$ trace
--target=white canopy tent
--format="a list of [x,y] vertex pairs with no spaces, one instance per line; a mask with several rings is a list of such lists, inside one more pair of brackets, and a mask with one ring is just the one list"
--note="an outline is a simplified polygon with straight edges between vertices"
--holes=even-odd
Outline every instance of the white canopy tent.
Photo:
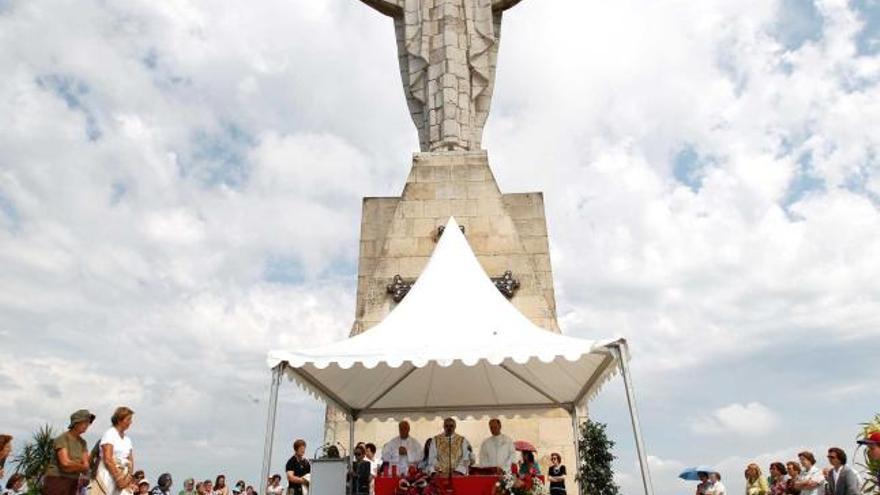
[[576,441],[578,437],[577,411],[619,368],[624,380],[646,495],[653,495],[629,374],[627,345],[624,339],[593,341],[564,336],[536,326],[507,301],[481,267],[454,219],[450,219],[427,265],[405,298],[396,306],[382,322],[363,333],[336,343],[305,350],[269,352],[268,363],[273,371],[263,468],[264,479],[268,478],[274,433],[278,388],[284,375],[346,414],[350,421],[349,444],[352,440],[356,420],[434,417],[443,414],[478,414],[515,415],[562,408],[571,415]]

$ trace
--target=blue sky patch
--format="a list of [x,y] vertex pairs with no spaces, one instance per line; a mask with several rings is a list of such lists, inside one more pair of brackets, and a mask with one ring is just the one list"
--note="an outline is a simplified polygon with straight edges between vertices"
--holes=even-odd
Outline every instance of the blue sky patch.
[[89,86],[84,82],[72,76],[57,74],[48,74],[36,77],[36,84],[41,88],[51,92],[64,101],[68,108],[74,111],[82,113],[85,117],[85,133],[89,141],[95,141],[101,138],[102,132],[99,126],[97,119],[92,111],[83,101],[90,92]]
[[325,279],[332,279],[351,280],[357,277],[357,259],[353,256],[341,256],[336,258],[327,266],[323,269],[319,275],[320,278]]
[[55,74],[50,74],[37,77],[36,82],[42,88],[53,92],[67,104],[68,108],[75,110],[81,110],[84,108],[81,99],[89,93],[90,89],[85,83],[76,79],[71,76]]
[[798,202],[810,193],[823,191],[827,188],[824,180],[814,174],[813,170],[812,153],[805,153],[798,161],[798,170],[790,183],[783,202],[783,206],[788,212],[788,207]]
[[221,131],[215,132],[199,131],[194,134],[191,140],[192,150],[180,163],[180,172],[183,177],[192,177],[207,187],[225,186],[233,188],[239,188],[247,182],[250,171],[246,158],[249,149],[255,146],[256,142],[251,136],[233,123],[222,127]]
[[112,184],[111,196],[110,200],[112,205],[116,205],[120,203],[128,191],[128,187],[123,183],[117,181]]
[[305,280],[304,270],[302,264],[297,258],[293,256],[273,255],[266,259],[263,271],[263,279],[271,283],[286,284],[302,284]]
[[852,0],[851,6],[858,14],[864,25],[862,29],[857,35],[855,40],[858,54],[864,56],[870,56],[880,54],[880,0]]
[[145,67],[151,70],[155,70],[158,65],[158,51],[154,48],[150,48],[141,60]]
[[738,67],[736,58],[732,51],[725,50],[721,50],[718,54],[716,61],[717,66],[720,71],[727,76],[729,80],[733,85],[733,93],[738,97],[742,96],[749,82],[747,74]]
[[821,37],[824,24],[824,19],[812,0],[783,0],[780,5],[779,17],[774,32],[775,38],[788,50],[795,51],[808,41],[818,41]]
[[193,82],[191,77],[178,75],[171,72],[167,64],[163,64],[161,55],[156,47],[149,47],[138,60],[145,69],[150,72],[153,81],[156,87],[163,91],[168,92],[178,91],[182,88],[191,88]]
[[699,192],[702,186],[703,173],[703,169],[707,164],[691,145],[687,145],[677,153],[673,159],[673,175],[680,183],[687,185],[694,193]]
[[[842,187],[851,192],[867,197],[876,207],[880,208],[880,195],[872,191],[868,188],[868,184],[873,174],[876,173],[876,168],[872,169],[868,164],[859,167],[858,171],[850,175],[845,181]],[[872,157],[869,163],[876,162],[876,157]]]
[[9,228],[13,231],[17,230],[20,224],[20,216],[15,206],[9,198],[0,189],[0,225],[4,224],[8,224]]

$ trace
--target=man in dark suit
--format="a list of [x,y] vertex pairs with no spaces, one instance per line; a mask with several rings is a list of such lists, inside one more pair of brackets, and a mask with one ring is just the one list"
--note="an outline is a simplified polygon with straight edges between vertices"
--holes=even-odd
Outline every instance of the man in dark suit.
[[841,448],[833,447],[828,450],[828,460],[832,467],[829,471],[826,477],[826,495],[860,495],[860,483],[858,475],[852,468],[846,465],[847,461],[846,453]]

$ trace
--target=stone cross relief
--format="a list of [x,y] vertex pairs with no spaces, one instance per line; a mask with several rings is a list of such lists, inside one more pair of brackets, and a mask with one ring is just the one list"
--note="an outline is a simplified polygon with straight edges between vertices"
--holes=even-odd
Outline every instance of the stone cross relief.
[[379,12],[393,18],[396,32],[401,77],[410,113],[418,132],[421,151],[480,151],[483,131],[489,111],[495,76],[502,15],[503,11],[518,4],[521,0],[360,0]]

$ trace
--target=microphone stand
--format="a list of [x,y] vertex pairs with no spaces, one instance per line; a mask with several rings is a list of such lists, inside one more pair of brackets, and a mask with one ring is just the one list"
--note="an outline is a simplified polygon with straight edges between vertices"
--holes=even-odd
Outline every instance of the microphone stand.
[[447,436],[448,448],[448,484],[447,493],[453,493],[452,483],[452,479],[453,467],[451,463],[451,446],[452,436]]

